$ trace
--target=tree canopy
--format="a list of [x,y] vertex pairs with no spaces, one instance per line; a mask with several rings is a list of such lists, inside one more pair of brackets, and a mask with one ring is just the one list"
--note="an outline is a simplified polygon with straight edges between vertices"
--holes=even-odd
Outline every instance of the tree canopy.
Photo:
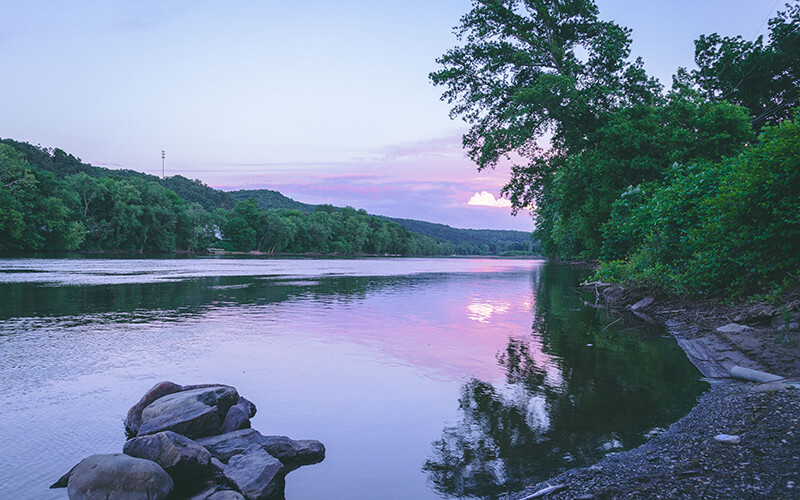
[[[792,116],[800,85],[800,1],[795,0],[769,21],[769,40],[707,35],[696,40],[696,70],[678,69],[669,90],[645,73],[642,59],[630,59],[630,30],[601,19],[594,0],[473,0],[471,9],[456,28],[457,45],[437,60],[442,68],[430,74],[431,83],[444,87],[442,98],[452,104],[451,116],[462,118],[471,126],[463,138],[464,148],[480,170],[504,162],[511,166],[511,176],[503,191],[516,210],[532,210],[536,223],[535,236],[546,256],[569,259],[629,259],[669,213],[652,211],[645,227],[645,216],[629,220],[640,206],[662,203],[666,192],[688,172],[714,171],[728,160],[739,156],[757,144],[757,133],[766,124],[776,124]],[[764,227],[780,227],[785,238],[791,238],[784,224],[764,218]],[[784,217],[783,212],[772,211],[772,218]],[[792,196],[790,188],[779,196]]]

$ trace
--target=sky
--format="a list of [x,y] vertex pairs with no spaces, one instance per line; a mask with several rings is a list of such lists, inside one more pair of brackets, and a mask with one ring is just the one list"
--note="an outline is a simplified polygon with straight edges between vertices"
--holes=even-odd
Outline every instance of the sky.
[[[501,169],[479,172],[460,147],[466,124],[449,118],[449,106],[440,100],[442,88],[432,87],[427,74],[439,68],[434,60],[456,44],[452,29],[470,8],[469,0],[409,0],[390,2],[370,0],[307,1],[103,0],[0,0],[4,21],[0,26],[0,137],[60,148],[94,165],[162,174],[161,149],[166,150],[165,175],[182,175],[224,190],[269,188],[306,203],[328,203],[365,209],[370,213],[444,223],[455,227],[532,230],[534,222],[526,212],[512,218],[508,202],[498,197],[509,171]],[[692,67],[693,41],[701,34],[741,35],[748,40],[767,32],[766,20],[782,8],[784,0],[597,0],[601,17],[632,29],[632,57],[642,56],[647,71],[667,85],[678,66]]]

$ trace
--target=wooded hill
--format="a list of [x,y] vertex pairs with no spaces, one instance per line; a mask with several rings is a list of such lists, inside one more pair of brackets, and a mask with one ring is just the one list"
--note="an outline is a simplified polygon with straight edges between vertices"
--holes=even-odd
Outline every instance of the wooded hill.
[[262,209],[249,196],[228,193],[208,187],[200,181],[178,176],[163,179],[131,170],[113,170],[86,164],[60,149],[44,148],[8,139],[0,140],[0,251],[59,251],[63,250],[160,252],[203,251],[215,245],[230,250],[287,253],[426,255],[479,254],[506,251],[525,251],[531,245],[456,243],[413,232],[397,223],[372,216],[361,210],[324,205],[317,207],[296,202],[275,191],[265,190],[249,191],[264,205],[266,199],[272,200]]
[[[455,253],[469,255],[492,254],[534,254],[538,252],[538,243],[531,238],[531,233],[510,230],[472,229],[454,228],[448,225],[417,220],[391,217],[376,215],[380,219],[398,224],[411,232],[427,236],[456,245],[457,249]],[[305,204],[294,200],[277,191],[265,189],[243,190],[231,191],[226,193],[237,200],[253,199],[261,210],[282,208],[296,210],[309,214],[318,209],[318,205]]]

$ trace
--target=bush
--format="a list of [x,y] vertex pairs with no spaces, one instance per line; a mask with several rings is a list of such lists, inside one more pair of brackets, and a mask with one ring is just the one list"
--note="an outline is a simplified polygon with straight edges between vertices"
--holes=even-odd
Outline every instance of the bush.
[[610,220],[603,227],[603,256],[610,261],[602,264],[598,272],[598,278],[658,287],[673,293],[720,295],[746,295],[765,291],[797,275],[800,268],[800,113],[797,119],[764,129],[758,143],[736,157],[716,163],[699,163],[685,168],[674,164],[669,182],[648,192],[630,188],[614,203]]

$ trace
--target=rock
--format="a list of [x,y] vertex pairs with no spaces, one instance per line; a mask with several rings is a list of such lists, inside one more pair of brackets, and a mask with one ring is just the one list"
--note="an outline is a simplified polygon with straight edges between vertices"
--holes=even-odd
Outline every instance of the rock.
[[248,500],[256,500],[267,499],[274,495],[283,491],[284,485],[285,470],[282,463],[259,446],[253,446],[243,452],[232,457],[224,468],[223,473],[226,479],[232,483]]
[[325,457],[325,448],[323,444],[316,440],[293,440],[285,436],[263,436],[261,443],[267,452],[279,459],[288,469],[293,470],[301,466],[313,464],[321,462]]
[[257,411],[256,405],[250,401],[243,397],[240,397],[238,401],[235,406],[240,407],[244,410],[248,417],[249,418],[253,418]]
[[164,469],[154,462],[121,454],[111,454],[107,455],[93,455],[84,459],[73,469],[68,482],[68,493],[70,500],[137,500],[141,499],[158,500],[166,498],[173,488],[173,481]]
[[220,435],[196,439],[196,442],[204,447],[216,458],[226,463],[234,456],[242,453],[254,445],[260,446],[260,440],[263,436],[257,431],[253,429],[246,429]]
[[631,306],[630,309],[633,311],[637,311],[642,310],[646,308],[651,305],[655,301],[654,297],[649,296],[645,297]]
[[220,490],[206,498],[209,500],[245,500],[244,496],[237,492],[232,490]]
[[245,497],[238,492],[231,490],[226,490],[217,485],[209,487],[187,499],[188,500],[245,500]]
[[137,432],[138,436],[146,435],[168,430],[181,434],[192,439],[219,434],[221,423],[229,409],[239,400],[239,396],[234,387],[218,385],[173,393],[159,398],[145,408],[141,413],[141,424]]
[[77,465],[72,467],[69,471],[59,478],[56,482],[49,486],[50,489],[63,488],[67,488],[69,478],[73,471]]
[[210,463],[213,472],[218,473],[216,472],[221,473],[224,468],[225,464],[217,458],[212,456]]
[[722,434],[714,436],[714,440],[721,443],[732,444],[739,444],[741,441],[741,437],[734,435]]
[[[800,323],[796,322],[792,322],[788,324],[788,329],[790,331],[795,331],[799,329],[800,329]],[[787,325],[785,324],[779,324],[776,329],[781,332],[782,332],[786,331],[787,327]]]
[[741,333],[750,330],[751,328],[745,325],[734,323],[730,323],[723,326],[716,328],[716,331],[722,333]]
[[258,431],[251,429],[245,429],[221,435],[198,439],[197,442],[208,449],[213,456],[226,463],[233,457],[242,453],[254,445],[260,446],[271,455],[278,458],[290,471],[300,466],[317,463],[323,460],[325,456],[325,448],[321,442],[314,440],[293,440],[285,436],[263,436]]
[[251,428],[250,420],[245,409],[238,405],[234,405],[229,409],[221,426],[221,433],[227,433],[238,430]]
[[142,412],[145,408],[156,400],[164,396],[183,390],[182,386],[173,383],[168,381],[164,381],[157,384],[147,391],[143,397],[129,410],[124,423],[126,430],[130,436],[135,436],[141,424]]
[[134,457],[150,460],[159,464],[172,478],[178,488],[192,487],[209,476],[211,455],[206,448],[183,436],[170,431],[165,431],[154,434],[135,438],[126,442],[123,449],[124,454]]

